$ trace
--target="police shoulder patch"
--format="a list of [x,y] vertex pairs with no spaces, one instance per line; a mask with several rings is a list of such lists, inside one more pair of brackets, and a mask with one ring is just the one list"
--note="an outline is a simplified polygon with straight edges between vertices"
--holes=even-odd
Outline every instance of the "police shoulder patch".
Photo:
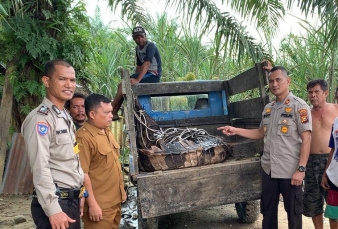
[[37,112],[37,113],[45,115],[48,115],[49,109],[47,106],[42,105],[38,111]]
[[301,109],[298,111],[301,116],[303,116],[307,115],[307,109]]
[[301,109],[298,111],[300,115],[301,123],[304,124],[309,122],[309,119],[307,109]]
[[37,131],[40,136],[44,136],[48,133],[49,129],[49,124],[45,122],[38,122],[37,125]]

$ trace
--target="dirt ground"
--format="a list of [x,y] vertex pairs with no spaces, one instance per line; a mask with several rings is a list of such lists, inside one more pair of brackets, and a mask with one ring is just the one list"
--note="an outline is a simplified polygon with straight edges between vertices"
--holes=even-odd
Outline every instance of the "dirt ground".
[[[261,215],[255,223],[251,224],[244,224],[240,223],[237,217],[234,205],[228,205],[224,206],[220,206],[198,211],[181,213],[164,216],[159,217],[159,224],[158,229],[223,229],[227,228],[242,229],[257,229],[261,228]],[[0,196],[0,228],[3,229],[11,228],[22,229],[34,229],[35,227],[30,214],[30,204],[31,200],[30,196]],[[280,202],[279,209],[279,229],[287,229],[287,222],[286,215],[283,208],[283,202]],[[303,229],[314,229],[311,219],[303,216]],[[326,218],[324,222],[325,228],[329,228],[328,220]],[[15,220],[19,222],[24,221],[26,222],[15,223]]]

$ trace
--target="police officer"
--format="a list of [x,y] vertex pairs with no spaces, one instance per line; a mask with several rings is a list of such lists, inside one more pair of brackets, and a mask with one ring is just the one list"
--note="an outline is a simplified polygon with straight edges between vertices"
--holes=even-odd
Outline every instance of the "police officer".
[[311,114],[309,106],[301,99],[293,95],[289,90],[290,80],[285,69],[280,66],[276,66],[270,70],[269,77],[269,88],[271,92],[276,98],[274,101],[266,105],[262,114],[262,119],[260,128],[256,129],[245,129],[226,126],[217,128],[228,136],[236,134],[247,138],[256,139],[260,139],[264,138],[264,152],[261,158],[262,178],[261,212],[263,216],[262,229],[278,229],[278,206],[280,192],[283,196],[285,209],[287,213],[289,229],[302,229],[302,197],[303,193],[302,188],[303,181],[305,174],[305,169],[309,155],[311,138],[312,124]]
[[34,189],[31,207],[31,211],[34,222],[38,229],[61,229],[66,228],[77,229],[81,229],[79,203],[80,189],[84,179],[84,174],[79,161],[78,151],[75,134],[75,128],[70,116],[64,108],[65,101],[71,99],[74,93],[76,84],[75,71],[73,67],[67,62],[63,60],[53,60],[46,63],[42,80],[43,83],[46,88],[46,97],[39,106],[29,113],[24,122],[21,129],[24,139],[33,177]]

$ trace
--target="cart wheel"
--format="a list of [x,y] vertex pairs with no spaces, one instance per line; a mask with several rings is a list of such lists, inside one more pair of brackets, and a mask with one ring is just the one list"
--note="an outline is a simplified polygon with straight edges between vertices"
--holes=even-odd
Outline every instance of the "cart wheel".
[[236,211],[240,221],[243,223],[252,223],[256,221],[258,219],[260,210],[259,209],[259,201],[257,200],[253,200],[255,201],[250,201],[238,203],[235,203]]

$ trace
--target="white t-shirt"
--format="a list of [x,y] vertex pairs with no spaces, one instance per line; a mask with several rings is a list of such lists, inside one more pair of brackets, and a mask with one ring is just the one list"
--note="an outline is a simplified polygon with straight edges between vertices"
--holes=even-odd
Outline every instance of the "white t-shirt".
[[334,153],[333,154],[332,159],[326,172],[327,175],[329,179],[334,185],[338,187],[338,118],[336,118],[333,125],[329,145],[330,148],[334,149]]

